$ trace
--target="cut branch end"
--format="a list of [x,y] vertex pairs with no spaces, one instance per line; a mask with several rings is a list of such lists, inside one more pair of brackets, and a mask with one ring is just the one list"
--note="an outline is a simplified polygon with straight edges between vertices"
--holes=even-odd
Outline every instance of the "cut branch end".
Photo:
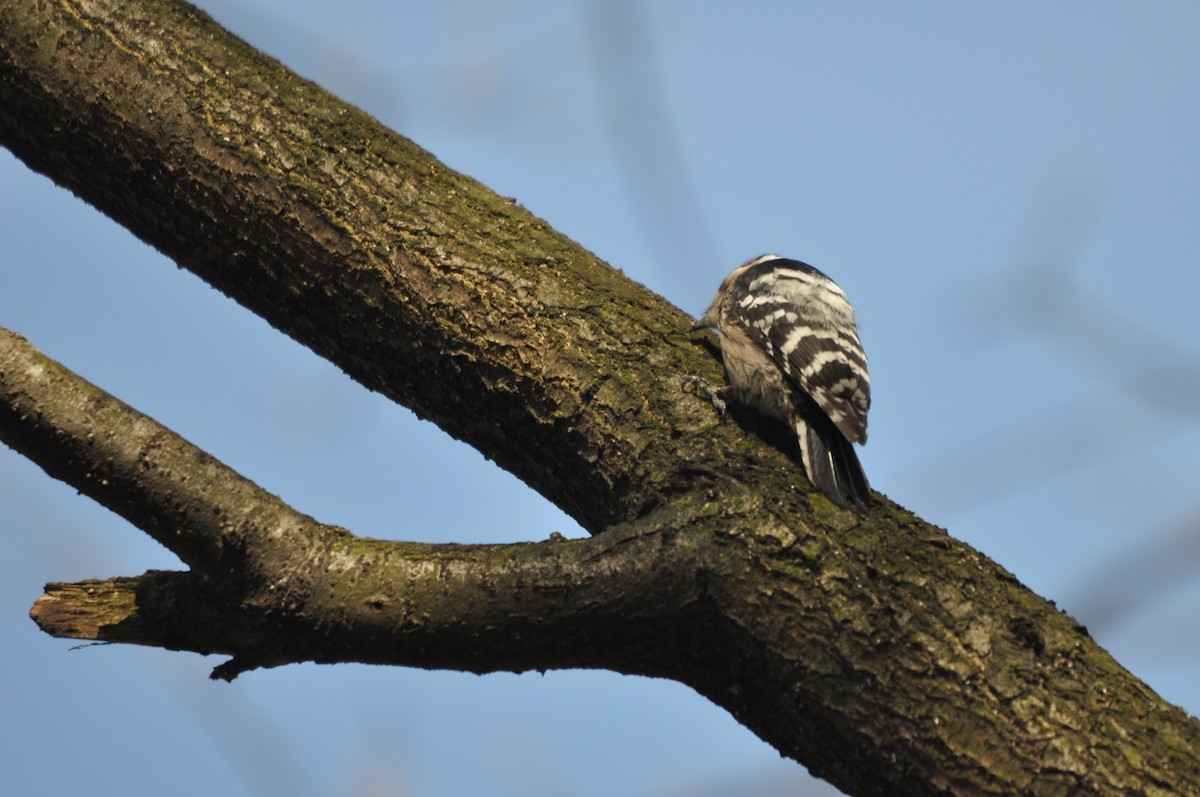
[[30,611],[30,616],[44,632],[56,637],[89,640],[119,641],[129,635],[116,629],[128,629],[129,623],[138,623],[135,590],[138,579],[119,577],[105,580],[90,580],[77,583],[52,582],[45,585],[45,594],[36,601]]

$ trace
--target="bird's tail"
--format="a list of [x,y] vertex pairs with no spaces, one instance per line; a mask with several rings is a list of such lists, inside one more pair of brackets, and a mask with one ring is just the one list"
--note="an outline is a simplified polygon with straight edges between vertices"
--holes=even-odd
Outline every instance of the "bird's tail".
[[870,487],[852,443],[825,417],[808,419],[797,416],[794,421],[804,466],[810,481],[823,493],[840,506],[866,506],[870,500]]

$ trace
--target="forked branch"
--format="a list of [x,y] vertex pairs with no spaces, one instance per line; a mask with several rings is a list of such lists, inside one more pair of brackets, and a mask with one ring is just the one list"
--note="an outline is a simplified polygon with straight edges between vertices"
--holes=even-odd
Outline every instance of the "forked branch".
[[186,573],[152,572],[140,577],[50,585],[31,613],[42,628],[55,636],[132,643],[235,656],[214,674],[228,678],[247,668],[303,661],[382,663],[480,672],[577,667],[605,668],[623,672],[662,672],[678,655],[676,630],[696,604],[697,592],[683,536],[663,533],[662,518],[630,524],[595,538],[502,545],[436,545],[360,538],[301,514],[164,427],[37,352],[21,337],[0,329],[0,438],[60,479],[129,520],[182,558],[193,569]]
[[784,753],[852,794],[1200,794],[1200,725],[1126,672],[1075,623],[980,554],[878,495],[869,512],[841,511],[812,490],[766,429],[738,416],[720,425],[710,404],[682,389],[689,374],[717,380],[720,365],[681,311],[598,260],[539,220],[236,39],[192,7],[169,0],[6,2],[0,15],[0,144],[349,374],[479,449],[597,534],[593,540],[504,546],[425,546],[356,538],[294,511],[163,429],[6,336],[0,366],[3,439],[176,551],[192,570],[53,590],[38,612],[70,634],[235,654],[221,675],[286,661],[380,661],[478,670],[582,665],[668,676],[690,685]]

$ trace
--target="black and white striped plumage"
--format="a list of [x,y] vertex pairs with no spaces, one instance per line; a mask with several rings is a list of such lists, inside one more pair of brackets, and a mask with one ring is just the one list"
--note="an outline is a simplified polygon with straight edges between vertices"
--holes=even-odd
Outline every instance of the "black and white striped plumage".
[[843,290],[819,270],[802,262],[770,254],[748,261],[734,270],[722,283],[712,304],[695,327],[716,327],[729,384],[726,392],[732,399],[789,424],[797,434],[804,466],[811,483],[837,503],[865,505],[869,501],[870,489],[852,444],[866,442],[870,391],[866,357],[857,334],[855,312]]

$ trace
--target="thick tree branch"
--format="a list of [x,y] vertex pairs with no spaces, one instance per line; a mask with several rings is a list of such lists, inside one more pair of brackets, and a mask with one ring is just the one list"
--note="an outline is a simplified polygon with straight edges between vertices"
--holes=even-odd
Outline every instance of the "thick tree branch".
[[0,143],[216,287],[339,366],[364,385],[390,397],[489,455],[593,531],[641,513],[674,475],[679,433],[712,425],[712,415],[695,404],[681,412],[678,375],[700,366],[716,379],[715,364],[684,336],[690,320],[658,296],[624,278],[513,202],[450,170],[412,143],[245,45],[188,5],[157,0],[143,3],[92,2],[4,3],[0,26]]
[[[295,513],[182,444],[125,417],[125,407],[82,389],[103,419],[92,438],[45,394],[68,391],[53,368],[4,367],[6,440],[180,552],[194,572],[149,575],[136,582],[137,611],[114,625],[155,645],[236,653],[232,669],[281,661],[366,659],[463,668],[583,666],[665,675],[690,684],[781,750],[853,794],[1200,794],[1200,726],[1124,671],[1074,623],[982,556],[880,497],[869,514],[840,511],[819,497],[754,422],[718,424],[709,406],[680,390],[686,373],[719,374],[703,336],[685,337],[683,314],[555,233],[538,220],[241,43],[191,7],[157,0],[129,3],[59,0],[0,7],[0,142],[152,244],[354,376],[465,439],[602,535],[590,541],[519,546],[429,548],[357,539]],[[526,658],[479,631],[495,589],[500,596],[497,622],[545,645]],[[115,633],[111,624],[88,620],[75,633]],[[59,589],[57,609],[87,605]],[[136,478],[143,460],[163,490]],[[599,591],[611,580],[623,594]],[[625,624],[606,614],[620,606]]]

